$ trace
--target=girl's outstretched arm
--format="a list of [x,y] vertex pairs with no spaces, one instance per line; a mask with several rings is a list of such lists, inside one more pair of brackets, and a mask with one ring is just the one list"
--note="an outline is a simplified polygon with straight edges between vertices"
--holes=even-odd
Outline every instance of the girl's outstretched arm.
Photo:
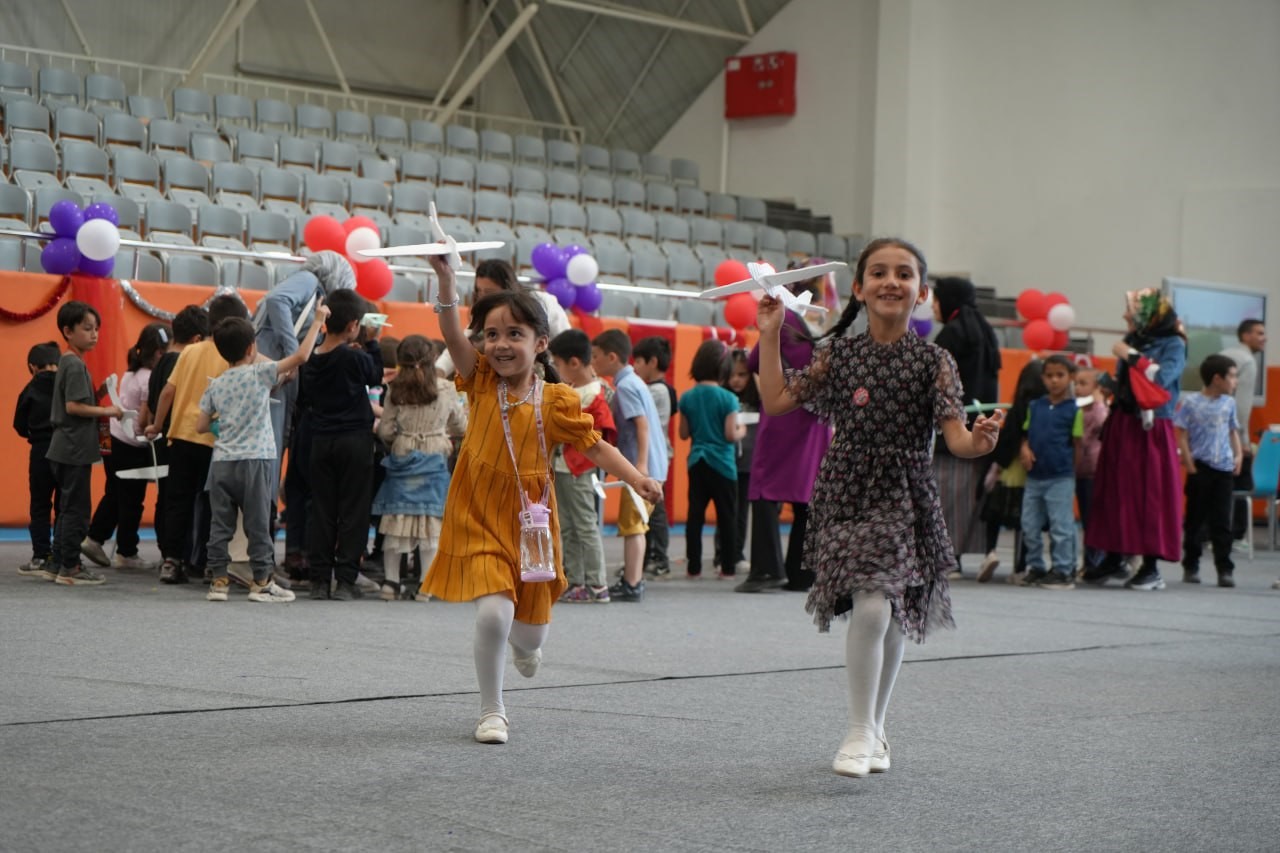
[[955,457],[972,458],[989,454],[994,450],[1004,418],[1004,410],[996,410],[989,416],[981,416],[976,419],[972,432],[965,426],[964,421],[958,418],[950,418],[942,422],[942,433],[948,449]]
[[784,317],[785,309],[780,300],[767,296],[758,303],[757,326],[760,332],[759,345],[759,390],[762,409],[771,416],[783,414],[797,407],[797,403],[786,390],[782,364],[779,336]]
[[663,491],[661,483],[654,479],[643,475],[612,445],[604,441],[598,441],[594,446],[583,452],[585,456],[598,466],[627,484],[633,489],[646,501],[652,504],[656,504],[663,499]]
[[477,358],[477,352],[467,336],[459,316],[458,307],[459,300],[454,273],[448,264],[446,256],[428,255],[428,260],[438,279],[439,287],[436,301],[441,332],[458,376],[466,378],[474,374]]

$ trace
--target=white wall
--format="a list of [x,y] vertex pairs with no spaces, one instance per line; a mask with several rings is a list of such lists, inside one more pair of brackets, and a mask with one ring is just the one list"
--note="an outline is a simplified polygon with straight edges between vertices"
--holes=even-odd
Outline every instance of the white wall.
[[798,53],[796,116],[724,121],[723,73],[715,80],[654,149],[662,154],[692,158],[700,164],[703,189],[720,190],[723,137],[728,125],[727,191],[737,194],[790,200],[819,214],[832,215],[835,233],[866,233],[871,221],[877,21],[877,0],[794,0],[738,53],[754,54],[785,50]]
[[[1268,323],[1280,329],[1280,5],[1274,0],[964,0],[795,0],[740,53],[787,49],[799,52],[799,112],[793,120],[734,123],[727,171],[729,192],[788,197],[833,217],[836,232],[899,233],[921,242],[934,269],[964,271],[1007,296],[1033,286],[1070,295],[1082,325],[1119,328],[1122,290],[1151,285],[1170,274],[1265,288],[1276,294]],[[659,150],[672,155],[692,155],[703,164],[705,186],[714,187],[719,173],[723,82],[717,80],[663,140]]]

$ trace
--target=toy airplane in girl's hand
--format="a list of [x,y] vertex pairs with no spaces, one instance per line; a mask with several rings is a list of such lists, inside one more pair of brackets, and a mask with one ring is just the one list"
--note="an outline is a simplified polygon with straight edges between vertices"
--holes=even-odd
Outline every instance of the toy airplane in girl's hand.
[[439,222],[435,202],[429,204],[429,219],[432,231],[439,242],[359,250],[359,254],[366,257],[395,257],[437,255],[449,255],[449,266],[456,271],[461,265],[460,253],[500,248],[506,244],[502,241],[483,241],[459,242],[445,233]]
[[751,262],[746,264],[750,278],[704,291],[698,295],[703,299],[722,299],[740,293],[748,293],[758,288],[767,295],[780,300],[786,308],[799,312],[827,313],[827,309],[811,303],[811,293],[807,292],[797,298],[785,285],[811,279],[848,266],[841,262],[829,262],[776,273],[770,265]]

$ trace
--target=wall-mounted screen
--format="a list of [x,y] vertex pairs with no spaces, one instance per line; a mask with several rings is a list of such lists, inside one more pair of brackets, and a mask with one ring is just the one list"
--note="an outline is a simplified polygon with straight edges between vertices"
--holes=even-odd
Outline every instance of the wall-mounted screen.
[[[1266,320],[1267,294],[1263,291],[1240,286],[1171,277],[1164,277],[1163,286],[1187,332],[1188,340],[1188,357],[1181,388],[1188,391],[1200,390],[1202,385],[1197,368],[1205,357],[1233,346],[1237,343],[1237,328],[1246,319]],[[1266,372],[1262,353],[1254,353],[1258,366],[1254,395],[1258,404],[1265,403]]]

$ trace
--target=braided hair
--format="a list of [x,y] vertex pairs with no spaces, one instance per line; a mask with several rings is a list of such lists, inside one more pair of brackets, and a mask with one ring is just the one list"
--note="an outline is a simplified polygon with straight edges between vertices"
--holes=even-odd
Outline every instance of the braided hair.
[[[894,237],[887,237],[874,239],[864,247],[858,258],[855,271],[855,285],[861,283],[870,257],[882,248],[893,247],[904,249],[914,256],[918,264],[920,282],[927,281],[927,263],[922,251],[911,243],[903,239]],[[849,301],[836,324],[822,338],[837,338],[842,337],[855,320],[859,312],[861,303],[856,298]]]

